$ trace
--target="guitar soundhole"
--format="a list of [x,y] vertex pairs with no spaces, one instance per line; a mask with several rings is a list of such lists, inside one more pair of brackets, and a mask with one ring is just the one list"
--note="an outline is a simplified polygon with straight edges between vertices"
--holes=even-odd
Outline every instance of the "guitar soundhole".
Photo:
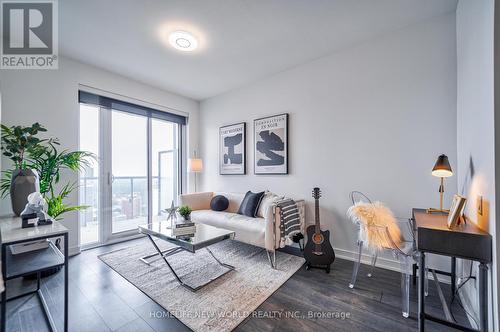
[[323,243],[324,239],[323,235],[320,233],[316,234],[314,234],[313,239],[312,239],[315,244],[319,244],[318,245]]

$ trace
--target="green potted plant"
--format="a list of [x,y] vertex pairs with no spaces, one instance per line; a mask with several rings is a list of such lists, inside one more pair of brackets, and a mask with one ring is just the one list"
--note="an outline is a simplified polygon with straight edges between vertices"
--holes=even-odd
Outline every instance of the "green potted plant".
[[[59,142],[56,138],[40,139],[34,136],[47,130],[41,125],[36,123],[29,127],[23,127],[17,126],[9,127],[2,125],[2,148],[3,154],[11,159],[14,165],[14,169],[5,171],[0,182],[0,196],[4,198],[10,194],[14,213],[18,216],[22,211],[27,201],[27,195],[37,190],[42,194],[48,205],[47,214],[58,221],[63,213],[84,209],[87,206],[72,206],[65,203],[65,199],[77,188],[76,182],[60,184],[62,170],[78,171],[89,165],[89,158],[95,158],[94,154],[83,151],[58,151]],[[24,188],[20,193],[18,188],[19,174],[24,177],[28,176],[33,186]],[[20,197],[22,193],[26,196]]]
[[[18,216],[24,208],[28,198],[24,198],[23,204],[19,203],[20,211],[16,211],[15,201],[19,199],[17,189],[12,189],[15,180],[14,175],[22,173],[24,177],[27,170],[36,175],[36,186],[24,191],[29,194],[35,191],[39,191],[47,203],[47,214],[55,220],[60,220],[62,214],[87,208],[87,206],[75,206],[69,205],[64,201],[77,187],[76,182],[68,182],[61,185],[61,171],[66,170],[77,172],[89,165],[90,159],[95,157],[92,153],[81,151],[58,151],[59,142],[56,138],[42,139],[35,137],[39,132],[45,132],[46,128],[36,123],[30,127],[22,127],[18,126],[10,127],[2,125],[1,145],[3,154],[12,160],[14,169],[3,172],[0,182],[0,197],[4,198],[11,193],[14,211]],[[42,272],[43,277],[58,272],[61,266]],[[37,274],[25,276],[30,279],[35,279]],[[54,243],[60,249],[60,238]]]
[[[38,123],[35,123],[30,126],[25,127],[21,126],[10,126],[0,125],[1,129],[1,142],[0,147],[2,154],[10,159],[13,164],[13,169],[6,171],[4,176],[0,184],[0,193],[3,198],[10,193],[11,199],[12,209],[15,215],[19,216],[27,202],[27,196],[33,192],[38,191],[39,187],[38,180],[38,175],[36,171],[30,167],[30,156],[43,148],[44,143],[51,142],[51,139],[40,139],[37,135],[42,132],[46,132],[46,129]],[[52,142],[54,145],[58,142]]]
[[187,221],[191,220],[191,214],[192,210],[189,206],[185,205],[181,206],[178,209],[179,214]]
[[[51,140],[47,145],[33,153],[31,158],[32,160],[30,166],[40,174],[40,192],[44,197],[48,206],[47,214],[57,220],[61,219],[61,215],[67,212],[81,210],[87,208],[87,206],[70,206],[63,201],[77,188],[77,182],[67,182],[58,186],[61,178],[60,174],[62,170],[69,170],[75,172],[81,171],[85,167],[89,166],[89,161],[95,157],[92,153],[84,151],[58,151],[56,145]],[[56,187],[61,188],[56,191]]]

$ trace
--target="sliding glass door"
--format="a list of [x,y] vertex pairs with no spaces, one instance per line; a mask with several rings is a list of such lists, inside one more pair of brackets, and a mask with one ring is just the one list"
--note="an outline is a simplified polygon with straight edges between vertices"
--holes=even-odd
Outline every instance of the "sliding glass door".
[[148,175],[148,118],[133,114],[112,110],[111,115],[111,204],[111,214],[112,224],[111,230],[113,234],[131,230],[136,230],[138,225],[143,225],[147,223],[149,218]]
[[89,158],[89,166],[84,169],[80,174],[79,189],[79,197],[80,205],[84,205],[88,208],[79,212],[80,228],[80,241],[82,245],[85,245],[99,242],[100,226],[100,181],[100,165],[99,161],[100,155],[99,131],[100,121],[99,107],[88,105],[80,105],[80,149],[94,154],[96,158]]
[[91,104],[80,102],[80,148],[94,153],[97,157],[89,169],[85,169],[80,175],[80,204],[90,206],[80,213],[80,235],[81,246],[85,248],[108,242],[116,238],[137,234],[137,226],[146,224],[164,218],[162,211],[176,201],[181,188],[181,135],[183,123],[176,118],[150,112],[128,111],[123,110],[134,110],[131,105],[112,104],[102,105],[98,102]]
[[180,179],[178,175],[180,171],[179,162],[180,158],[179,151],[179,133],[178,124],[156,119],[152,119],[151,135],[152,155],[151,153],[152,185],[152,216],[155,221],[161,219],[164,215],[161,211],[171,206],[172,202],[176,203],[177,197],[180,190]]

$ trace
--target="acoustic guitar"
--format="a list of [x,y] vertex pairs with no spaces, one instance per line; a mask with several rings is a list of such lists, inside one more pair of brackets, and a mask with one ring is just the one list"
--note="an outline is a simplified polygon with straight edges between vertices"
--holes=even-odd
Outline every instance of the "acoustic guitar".
[[312,196],[315,200],[315,225],[309,225],[306,232],[307,234],[307,240],[308,240],[304,249],[304,256],[306,260],[306,269],[315,268],[321,268],[326,270],[326,274],[330,272],[330,265],[335,261],[335,254],[330,242],[330,234],[329,230],[322,231],[320,225],[319,200],[321,193],[320,189],[316,187],[313,190]]

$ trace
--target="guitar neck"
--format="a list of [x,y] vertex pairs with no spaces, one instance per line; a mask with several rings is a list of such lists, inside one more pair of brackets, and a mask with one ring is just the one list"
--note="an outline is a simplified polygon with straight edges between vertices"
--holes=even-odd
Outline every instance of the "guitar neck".
[[315,199],[315,233],[320,233],[320,224],[319,207],[319,199]]

